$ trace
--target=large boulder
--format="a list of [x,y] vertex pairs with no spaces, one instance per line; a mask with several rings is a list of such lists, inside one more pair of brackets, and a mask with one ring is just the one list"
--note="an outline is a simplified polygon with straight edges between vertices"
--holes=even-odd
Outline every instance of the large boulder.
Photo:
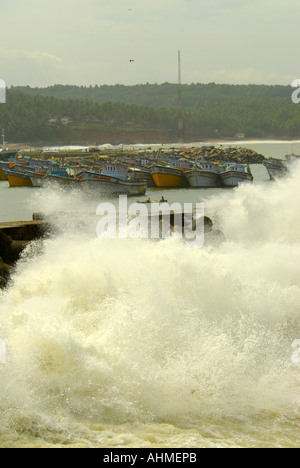
[[3,262],[7,264],[12,265],[19,259],[21,253],[27,245],[28,245],[29,241],[24,241],[20,240],[18,241],[13,239],[3,231],[0,230],[0,257],[2,258]]
[[15,253],[13,252],[12,245],[13,241],[10,236],[9,236],[2,231],[0,229],[0,257],[2,258],[3,262],[10,265],[14,263],[15,259]]
[[0,289],[6,287],[10,278],[11,273],[13,269],[13,267],[3,262],[2,258],[0,256]]

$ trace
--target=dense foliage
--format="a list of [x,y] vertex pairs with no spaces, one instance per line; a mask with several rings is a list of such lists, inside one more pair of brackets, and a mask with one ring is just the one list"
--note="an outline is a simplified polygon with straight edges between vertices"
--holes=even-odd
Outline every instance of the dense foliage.
[[[121,127],[129,129],[158,129],[176,134],[177,124],[177,96],[178,88],[176,84],[165,83],[128,86],[123,85],[86,87],[57,85],[46,88],[14,87],[7,90],[7,104],[0,104],[0,127],[4,128],[8,141],[42,142],[77,141],[79,128],[104,129],[116,129]],[[219,85],[212,83],[200,84],[182,85],[184,132],[184,140],[199,140],[203,138],[232,138],[238,133],[244,133],[247,138],[299,138],[300,128],[300,105],[293,104],[291,96],[293,90],[290,86],[242,85]],[[70,123],[65,126],[64,117],[68,118]]]

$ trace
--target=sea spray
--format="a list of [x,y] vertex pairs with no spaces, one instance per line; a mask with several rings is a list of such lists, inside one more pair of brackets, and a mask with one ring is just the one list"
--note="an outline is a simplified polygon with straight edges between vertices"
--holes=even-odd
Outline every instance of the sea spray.
[[49,432],[74,432],[74,423],[82,430],[90,423],[110,426],[133,424],[169,424],[200,428],[204,421],[243,421],[251,427],[271,415],[283,424],[297,425],[299,406],[299,367],[292,360],[292,343],[300,337],[300,301],[299,184],[299,173],[290,178],[264,186],[248,186],[211,198],[206,204],[209,214],[224,231],[227,241],[217,248],[187,249],[180,239],[167,239],[159,242],[137,239],[100,239],[90,230],[73,229],[73,225],[44,240],[43,249],[37,258],[26,254],[18,267],[11,286],[0,299],[0,327],[7,352],[5,366],[0,367],[1,387],[0,403],[5,427],[47,438]]
[[210,212],[216,223],[217,219],[229,240],[245,244],[251,242],[260,243],[275,242],[279,243],[283,242],[288,244],[300,241],[300,192],[299,188],[300,168],[300,164],[297,164],[295,168],[288,177],[266,183],[241,185],[239,188],[233,191],[224,191],[218,196],[205,200],[206,209]]

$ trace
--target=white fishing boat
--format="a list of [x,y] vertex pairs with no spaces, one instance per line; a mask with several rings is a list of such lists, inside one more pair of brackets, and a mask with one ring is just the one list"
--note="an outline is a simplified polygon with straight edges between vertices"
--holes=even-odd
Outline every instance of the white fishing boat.
[[78,180],[74,177],[64,176],[55,175],[50,173],[46,174],[42,174],[34,173],[29,175],[33,186],[36,187],[42,187],[52,185],[57,185],[66,187],[74,187],[79,185],[79,184]]
[[215,163],[204,162],[199,164],[192,169],[185,172],[185,175],[188,180],[190,186],[194,188],[208,188],[219,187],[221,184],[220,173],[220,169],[219,165]]
[[125,180],[129,180],[132,182],[140,182],[145,184],[148,186],[155,186],[152,176],[149,170],[139,168],[131,166],[126,164],[121,164],[109,163],[102,166],[101,174],[115,177],[119,179]]
[[128,179],[128,166],[124,164],[113,163],[104,164],[101,170],[101,174],[115,177],[119,179],[126,180]]
[[263,163],[266,168],[268,173],[271,180],[275,180],[282,177],[286,176],[289,171],[287,164],[282,160],[280,159],[273,158],[269,158]]
[[237,164],[234,163],[225,165],[224,169],[220,173],[220,175],[223,185],[229,187],[236,187],[242,183],[249,182],[253,182],[253,177],[249,165],[245,164]]
[[176,159],[171,159],[169,160],[168,165],[169,167],[179,169],[183,171],[187,171],[192,169],[193,165],[194,164],[190,161],[186,160],[183,158],[177,159],[179,158],[174,158]]
[[29,175],[31,182],[33,187],[43,187],[44,183],[44,180],[46,176],[44,173],[44,175],[42,174],[33,173]]
[[126,180],[96,172],[90,171],[85,171],[76,177],[83,189],[94,190],[100,193],[111,195],[118,195],[125,194],[130,196],[143,195],[146,193],[147,185],[143,182],[133,182],[129,180]]

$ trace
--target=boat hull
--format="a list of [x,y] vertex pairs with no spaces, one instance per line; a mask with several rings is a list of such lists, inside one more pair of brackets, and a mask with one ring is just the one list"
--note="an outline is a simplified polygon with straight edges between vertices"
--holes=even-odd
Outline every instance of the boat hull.
[[236,187],[242,183],[246,183],[246,182],[250,183],[254,180],[253,179],[251,175],[247,173],[238,173],[234,171],[228,171],[220,174],[224,187],[225,186],[232,187]]
[[207,171],[200,171],[194,170],[196,171],[190,171],[186,172],[186,176],[191,187],[194,188],[215,188],[220,186],[220,178],[218,173],[215,173]]
[[154,173],[156,174],[152,174],[152,177],[156,186],[159,187],[182,187],[186,186],[185,182],[184,182],[183,178],[175,175],[159,173]]
[[182,170],[159,166],[154,166],[151,171],[154,182],[157,187],[164,188],[182,188],[188,186],[188,181],[184,175]]
[[268,173],[271,180],[275,180],[279,178],[284,177],[288,174],[289,170],[288,169],[284,164],[270,163],[266,163],[264,164],[266,168]]
[[30,177],[31,181],[33,187],[42,187],[43,185],[43,184],[42,180],[38,179],[40,178]]
[[47,174],[45,178],[44,176],[43,182],[46,184],[50,184],[49,183],[53,184],[57,184],[63,186],[73,187],[79,185],[79,181],[73,177],[55,175],[51,174]]
[[113,177],[105,176],[101,174],[86,172],[78,176],[78,179],[82,188],[88,190],[94,191],[101,194],[106,195],[111,195],[115,196],[120,195],[125,195],[132,196],[143,195],[146,193],[147,187],[145,183],[136,183],[119,179]]
[[151,174],[146,172],[140,171],[142,172],[134,172],[131,176],[131,180],[137,182],[141,182],[145,184],[149,187],[155,187],[155,183],[153,179]]
[[10,187],[32,187],[32,184],[29,176],[25,174],[14,174],[10,172],[6,172],[7,177],[9,184]]
[[127,182],[140,183],[149,186],[155,186],[154,182],[151,175],[149,171],[129,165],[125,164],[116,164],[112,163],[104,166],[101,171],[101,175],[114,178],[123,180]]

